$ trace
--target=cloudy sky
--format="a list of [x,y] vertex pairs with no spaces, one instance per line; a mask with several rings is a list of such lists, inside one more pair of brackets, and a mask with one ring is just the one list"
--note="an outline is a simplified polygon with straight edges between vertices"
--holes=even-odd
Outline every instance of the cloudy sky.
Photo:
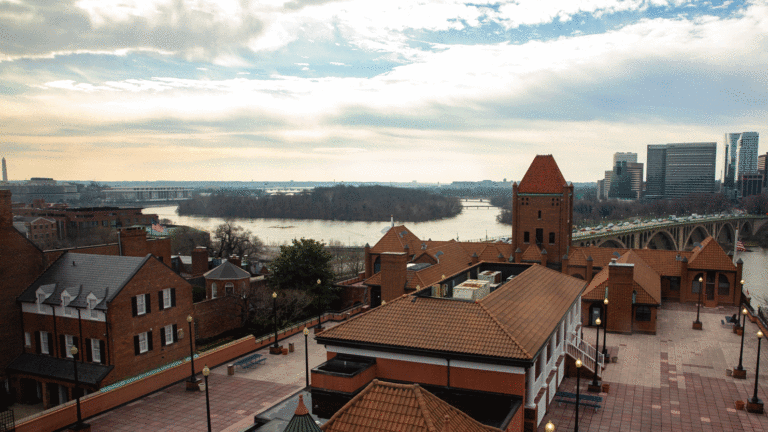
[[648,143],[718,141],[718,176],[724,132],[765,131],[768,102],[768,5],[765,1],[607,0],[512,0],[463,2],[458,0],[254,0],[0,0],[0,155],[8,159],[10,180],[20,180],[35,176],[85,180],[240,180],[439,181],[520,179],[535,154],[554,154],[568,181],[596,181],[609,166],[615,151],[634,151],[644,163]]

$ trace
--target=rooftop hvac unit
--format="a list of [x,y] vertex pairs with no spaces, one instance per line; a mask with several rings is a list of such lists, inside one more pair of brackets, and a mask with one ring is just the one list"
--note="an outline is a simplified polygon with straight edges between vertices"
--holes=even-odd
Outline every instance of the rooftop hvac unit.
[[472,280],[470,279],[453,288],[453,298],[457,299],[472,300],[477,300],[481,299],[490,293],[490,282],[485,280]]
[[502,275],[500,271],[496,271],[486,270],[487,271],[479,272],[478,279],[487,281],[491,283],[500,283],[501,281]]

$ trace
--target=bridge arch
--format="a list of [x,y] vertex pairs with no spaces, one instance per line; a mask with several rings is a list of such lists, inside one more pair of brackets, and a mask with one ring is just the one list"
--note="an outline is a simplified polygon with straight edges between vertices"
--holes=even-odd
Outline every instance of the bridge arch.
[[597,245],[598,247],[611,248],[621,248],[626,249],[627,247],[620,239],[616,238],[605,238],[607,239],[603,239],[599,240],[599,244]]
[[643,248],[652,249],[677,250],[678,248],[677,244],[674,238],[668,231],[664,230],[658,230],[649,237]]
[[752,226],[749,220],[742,222],[740,229],[740,236],[744,236],[745,235],[747,236],[752,234]]
[[722,246],[723,245],[728,246],[725,250],[729,250],[734,243],[735,239],[735,230],[732,224],[728,222],[724,222],[717,233],[715,238],[718,243]]
[[707,231],[705,227],[701,225],[696,225],[691,231],[684,243],[684,250],[692,250],[694,243],[700,243],[710,235]]

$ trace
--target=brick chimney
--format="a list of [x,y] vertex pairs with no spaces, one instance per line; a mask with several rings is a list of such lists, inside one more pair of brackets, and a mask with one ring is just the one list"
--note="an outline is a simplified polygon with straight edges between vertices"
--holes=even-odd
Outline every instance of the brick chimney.
[[405,291],[408,256],[406,252],[384,252],[380,254],[381,260],[381,299],[388,302],[404,294]]
[[566,253],[564,256],[563,254],[562,261],[561,272],[564,274],[568,274],[569,257]]
[[477,254],[478,253],[473,253],[471,257],[471,264],[473,265],[478,263],[479,262],[479,258]]
[[370,278],[373,274],[373,262],[371,261],[370,246],[367,242],[364,248],[364,275],[365,279]]
[[192,267],[191,272],[193,277],[198,277],[202,275],[208,271],[208,253],[207,248],[202,246],[197,246],[191,253],[192,263]]
[[682,302],[687,301],[685,297],[689,297],[694,298],[691,293],[691,286],[688,280],[688,260],[686,257],[682,257],[680,261],[680,297],[679,301]]
[[541,258],[540,264],[545,267],[546,267],[548,259],[548,255],[546,249],[542,249],[540,254]]
[[607,330],[611,332],[628,333],[632,332],[633,305],[632,301],[633,295],[633,280],[634,264],[628,263],[617,263],[614,259],[608,266],[609,271],[607,283],[610,289],[610,303],[608,309]]
[[119,234],[121,253],[122,256],[144,257],[148,252],[146,237],[146,232],[141,228],[125,228],[119,230]]
[[591,282],[591,281],[593,277],[593,259],[591,255],[587,257],[586,262],[586,270],[585,279],[587,283]]
[[518,263],[522,262],[521,261],[523,251],[518,247],[514,252],[514,261]]
[[11,190],[0,190],[0,228],[13,227],[13,217],[11,207]]
[[233,254],[232,256],[231,254],[227,260],[234,265],[240,268],[242,268],[242,259],[236,255]]

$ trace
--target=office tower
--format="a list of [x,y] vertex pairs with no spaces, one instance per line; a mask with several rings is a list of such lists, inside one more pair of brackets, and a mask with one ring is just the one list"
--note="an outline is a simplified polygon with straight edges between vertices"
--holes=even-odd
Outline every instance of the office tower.
[[7,172],[6,160],[3,156],[2,161],[2,180],[4,183],[8,181]]
[[611,173],[608,190],[607,198],[614,199],[639,199],[642,195],[643,167],[643,163],[634,163],[623,161],[619,161],[614,164],[614,169],[606,174]]
[[736,178],[737,180],[744,175],[757,173],[757,158],[759,134],[756,132],[745,132],[740,134],[740,137],[737,144],[737,149]]
[[618,162],[637,163],[637,153],[627,152],[616,152],[613,156],[613,167],[615,167]]
[[722,179],[721,177],[723,189],[732,189],[735,184],[735,176],[737,161],[737,153],[738,143],[741,133],[726,133],[724,137],[724,165]]
[[763,185],[764,190],[768,185],[768,174],[766,171],[766,163],[768,159],[768,152],[767,154],[758,156],[758,173],[762,175],[764,180]]
[[694,193],[714,193],[714,184],[716,153],[716,143],[673,143],[675,144],[648,145],[648,171],[646,197],[651,198],[672,198],[681,197]]
[[609,196],[610,189],[613,171],[614,170],[608,170],[604,172],[603,188],[602,193],[603,199],[607,199]]

